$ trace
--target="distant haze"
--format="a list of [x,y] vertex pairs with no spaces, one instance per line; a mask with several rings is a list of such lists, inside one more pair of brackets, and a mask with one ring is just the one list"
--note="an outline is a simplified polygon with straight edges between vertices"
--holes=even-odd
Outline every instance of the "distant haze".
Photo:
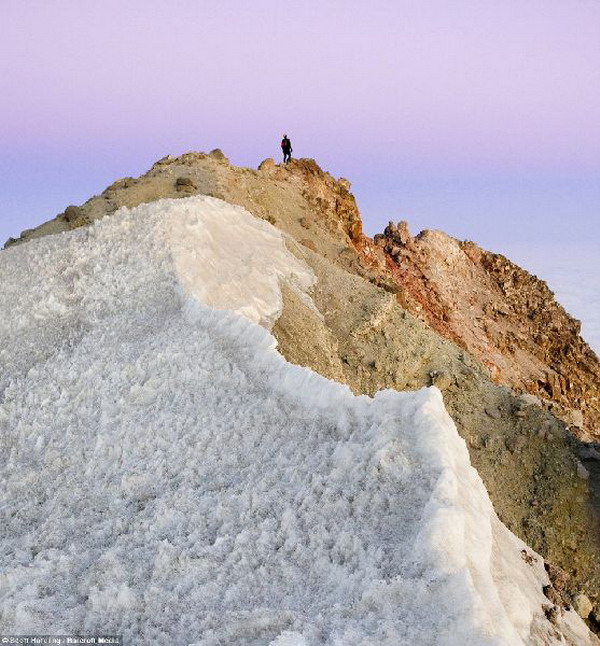
[[352,180],[368,234],[381,230],[389,219],[409,219],[412,231],[435,227],[501,252],[517,240],[600,244],[600,2],[593,0],[505,0],[501,2],[457,0],[315,2],[166,0],[54,0],[1,2],[0,70],[3,83],[0,129],[0,241],[58,214],[70,203],[80,203],[120,176],[138,175],[163,155],[221,147],[234,164],[255,167],[264,157],[280,157],[279,141],[283,132],[290,134],[296,156],[314,157],[324,169]]

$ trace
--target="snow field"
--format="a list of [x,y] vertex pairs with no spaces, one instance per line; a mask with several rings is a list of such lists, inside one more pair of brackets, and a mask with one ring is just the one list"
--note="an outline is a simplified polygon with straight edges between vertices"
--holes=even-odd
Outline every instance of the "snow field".
[[[524,545],[497,520],[485,491],[436,389],[355,397],[347,388],[282,360],[267,329],[281,312],[281,280],[304,293],[315,280],[308,268],[286,251],[281,233],[241,209],[205,196],[163,201],[123,211],[86,229],[29,243],[0,255],[0,467],[3,485],[0,493],[0,633],[118,633],[130,644],[373,645],[495,645],[563,643],[558,637],[537,641],[544,630],[541,558],[532,568],[519,557]],[[586,628],[569,619],[581,643],[587,643]]]

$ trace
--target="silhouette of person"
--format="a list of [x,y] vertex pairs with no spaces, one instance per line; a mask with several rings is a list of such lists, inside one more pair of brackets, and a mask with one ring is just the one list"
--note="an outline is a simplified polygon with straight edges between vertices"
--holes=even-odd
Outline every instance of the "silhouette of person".
[[284,134],[282,139],[281,146],[283,154],[283,162],[286,163],[290,161],[291,159],[292,148],[290,139],[288,138],[287,134]]

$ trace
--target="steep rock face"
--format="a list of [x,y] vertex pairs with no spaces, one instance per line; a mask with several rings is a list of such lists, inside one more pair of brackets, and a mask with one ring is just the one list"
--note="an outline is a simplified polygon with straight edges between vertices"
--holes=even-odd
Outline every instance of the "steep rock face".
[[439,231],[425,231],[414,237],[409,234],[406,223],[390,223],[382,235],[375,236],[375,243],[383,253],[399,290],[399,297],[406,308],[444,336],[452,340],[478,358],[496,382],[507,385],[519,392],[532,394],[546,402],[580,439],[588,441],[600,439],[600,401],[598,390],[600,379],[600,364],[594,353],[580,336],[580,323],[570,316],[555,300],[546,283],[520,268],[501,255],[485,251],[472,242],[461,242]]

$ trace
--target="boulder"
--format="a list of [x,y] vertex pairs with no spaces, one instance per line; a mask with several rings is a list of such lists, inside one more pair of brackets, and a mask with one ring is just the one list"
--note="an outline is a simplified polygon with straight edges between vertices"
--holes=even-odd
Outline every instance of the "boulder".
[[191,177],[181,176],[176,179],[175,185],[177,192],[193,193],[197,188]]
[[209,156],[216,160],[221,161],[226,163],[230,163],[228,159],[220,149],[217,148],[212,150],[209,154]]
[[63,214],[63,218],[69,223],[76,221],[77,219],[81,217],[82,211],[79,207],[74,205],[69,205],[65,210]]
[[524,393],[519,396],[519,403],[522,407],[531,406],[535,406],[542,407],[542,400],[538,397],[534,395],[528,393]]
[[584,480],[588,480],[590,475],[588,471],[583,465],[581,462],[577,461],[577,465],[576,469],[577,475],[580,478]]
[[407,245],[410,240],[411,240],[411,236],[408,227],[408,223],[405,221],[400,221],[397,228],[399,240],[402,245]]
[[433,371],[429,373],[431,385],[436,387],[443,391],[450,387],[453,383],[453,380],[450,374],[445,371]]
[[273,158],[267,158],[260,163],[258,167],[259,172],[260,171],[267,171],[272,169],[276,167],[275,162]]
[[65,220],[71,229],[74,229],[90,223],[84,212],[82,208],[74,205],[69,205],[65,210],[61,217]]
[[593,606],[589,598],[583,593],[579,593],[574,597],[573,602],[573,607],[577,614],[584,619],[587,619],[593,610]]
[[501,413],[499,409],[498,408],[489,406],[484,409],[485,414],[493,419],[500,419],[501,417]]
[[583,412],[579,409],[569,409],[563,417],[564,421],[570,426],[573,426],[581,430],[584,426]]

